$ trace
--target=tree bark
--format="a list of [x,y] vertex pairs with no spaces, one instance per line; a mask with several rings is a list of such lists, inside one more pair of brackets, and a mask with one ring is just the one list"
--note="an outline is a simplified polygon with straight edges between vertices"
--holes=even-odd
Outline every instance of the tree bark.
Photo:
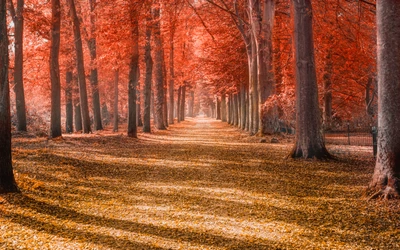
[[173,124],[174,122],[174,83],[175,79],[174,60],[174,53],[175,49],[174,44],[174,40],[175,28],[173,27],[171,31],[170,38],[170,58],[169,65],[170,76],[169,87],[169,111],[168,115],[169,119],[169,124]]
[[160,11],[160,3],[158,0],[153,10],[153,19],[155,23],[154,26],[154,34],[153,39],[154,37],[155,53],[155,62],[154,66],[156,91],[155,108],[154,121],[156,128],[160,130],[165,130],[166,128],[164,122],[164,76],[163,71],[164,59],[163,44],[161,36]]
[[249,115],[250,120],[249,129],[251,134],[255,134],[258,132],[259,124],[259,95],[258,91],[259,87],[258,68],[259,68],[258,62],[258,42],[257,37],[261,32],[260,30],[261,26],[259,22],[261,18],[259,15],[260,11],[260,7],[259,0],[249,0],[249,11],[251,16],[250,21],[251,25],[250,44],[250,49],[248,53],[249,71],[249,93],[250,97],[249,101],[250,117]]
[[376,164],[372,180],[369,186],[369,191],[376,192],[370,198],[380,197],[387,198],[395,197],[399,199],[400,195],[400,102],[398,95],[400,92],[400,28],[400,2],[396,0],[381,0],[377,2],[377,9],[378,51],[377,56],[378,78],[378,143]]
[[277,113],[276,111],[277,107],[272,107],[268,110],[264,105],[265,103],[270,96],[275,93],[275,78],[273,68],[273,46],[272,35],[275,10],[275,0],[263,0],[263,15],[261,25],[261,32],[259,37],[258,52],[258,63],[259,99],[260,107],[259,112],[260,116],[259,121],[259,131],[261,135],[270,134],[274,133],[275,131],[277,120]]
[[51,90],[51,116],[50,133],[50,137],[53,138],[59,137],[62,135],[61,126],[61,86],[60,81],[59,60],[60,38],[61,13],[60,4],[60,0],[52,0],[52,14],[51,39],[50,62],[49,60],[50,68]]
[[114,97],[113,114],[114,114],[113,121],[113,132],[118,132],[119,120],[119,112],[118,108],[119,100],[119,69],[116,69],[114,73]]
[[181,122],[181,111],[180,113],[181,107],[181,102],[182,90],[182,86],[179,86],[178,90],[177,105],[177,115],[178,123]]
[[95,12],[96,0],[89,0],[90,8],[90,29],[91,31],[90,38],[87,42],[89,48],[91,64],[90,80],[92,93],[92,101],[94,121],[94,130],[103,130],[101,114],[100,100],[98,84],[98,72],[96,63],[97,57],[96,36],[95,38],[96,30],[96,19]]
[[73,87],[72,80],[73,74],[71,70],[68,70],[66,73],[66,86],[65,90],[66,110],[66,132],[68,133],[72,133],[73,131]]
[[221,121],[223,122],[227,122],[227,114],[226,109],[227,111],[226,104],[226,95],[224,91],[221,95]]
[[79,87],[80,99],[81,115],[82,119],[83,133],[91,133],[90,118],[89,113],[87,92],[86,85],[86,81],[84,65],[84,58],[82,44],[80,27],[80,23],[76,11],[75,4],[74,0],[68,0],[70,8],[70,14],[73,24],[74,36],[76,55],[77,66]]
[[10,98],[8,76],[9,59],[8,46],[7,21],[6,20],[6,0],[0,0],[0,193],[18,192],[19,191],[14,177],[12,164],[11,143],[11,126],[10,103]]
[[186,98],[186,87],[187,83],[185,81],[184,84],[181,89],[181,94],[180,111],[180,119],[181,121],[185,121]]
[[79,90],[78,78],[77,75],[74,75],[73,77],[74,95],[73,100],[74,98],[74,123],[75,131],[78,132],[82,131],[82,119],[80,103]]
[[216,100],[216,113],[217,111],[216,115],[216,119],[218,120],[221,120],[221,102],[219,98],[218,97],[217,95]]
[[195,101],[194,92],[192,89],[190,92],[190,95],[189,108],[188,113],[189,117],[195,117],[194,108]]
[[296,139],[294,147],[291,153],[291,157],[296,158],[315,158],[319,159],[332,158],[326,149],[321,129],[321,123],[318,99],[318,90],[316,78],[316,72],[315,68],[312,21],[312,11],[311,0],[293,0],[294,7],[295,11],[294,16],[295,30],[296,82]]
[[26,107],[25,100],[23,78],[23,44],[24,22],[23,14],[24,10],[24,0],[17,0],[17,7],[15,10],[12,0],[8,0],[8,5],[9,9],[14,25],[14,48],[15,52],[14,73],[14,89],[16,101],[17,125],[17,131],[27,131]]
[[236,126],[239,126],[239,99],[238,94],[234,94],[233,101],[233,105],[234,111],[233,109],[234,115],[234,123],[232,123]]
[[137,114],[136,111],[136,107],[137,95],[136,90],[138,83],[139,58],[139,27],[138,16],[138,12],[134,7],[130,10],[131,20],[132,52],[130,62],[129,78],[128,89],[128,129],[127,133],[129,137],[137,138],[137,123],[136,119]]
[[[141,94],[140,77],[140,69],[137,74],[138,81],[137,92],[137,103],[136,107],[137,119],[137,126],[143,126],[142,111],[141,105],[142,103]],[[139,68],[138,66],[138,70]]]
[[152,82],[153,62],[151,54],[151,40],[152,28],[150,23],[152,19],[148,18],[147,17],[146,24],[146,30],[145,53],[145,57],[146,71],[145,75],[144,98],[144,117],[143,132],[148,133],[152,132],[151,131],[151,110]]

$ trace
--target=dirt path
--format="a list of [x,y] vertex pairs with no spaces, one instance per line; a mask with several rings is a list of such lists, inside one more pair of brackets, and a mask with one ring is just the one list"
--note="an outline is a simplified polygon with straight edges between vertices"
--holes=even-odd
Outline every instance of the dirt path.
[[198,118],[173,125],[166,131],[158,131],[152,134],[139,134],[139,139],[132,139],[106,131],[90,135],[66,135],[63,140],[28,139],[20,138],[14,140],[14,157],[17,180],[22,188],[22,195],[0,196],[0,249],[237,249],[400,249],[400,232],[399,205],[395,202],[384,204],[368,203],[361,198],[372,171],[370,163],[354,161],[326,162],[325,163],[283,160],[288,151],[288,144],[259,144],[257,139],[223,123],[205,118]]

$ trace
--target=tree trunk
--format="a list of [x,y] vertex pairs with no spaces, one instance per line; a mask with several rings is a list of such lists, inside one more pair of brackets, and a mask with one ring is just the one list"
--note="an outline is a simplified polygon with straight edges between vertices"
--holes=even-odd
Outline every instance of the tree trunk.
[[70,7],[70,13],[73,23],[74,37],[76,54],[77,66],[79,87],[80,99],[80,103],[82,119],[83,133],[91,133],[90,118],[89,113],[87,92],[86,85],[86,81],[84,65],[84,58],[82,44],[80,28],[80,23],[76,11],[74,0],[68,0]]
[[291,153],[291,157],[296,158],[315,158],[319,159],[330,158],[331,156],[326,150],[321,129],[321,124],[318,97],[318,90],[316,78],[316,72],[315,68],[312,21],[312,11],[311,0],[293,0],[295,12],[294,17],[295,29],[296,81],[296,139],[294,147]]
[[13,2],[9,0],[8,4],[14,25],[14,48],[15,52],[14,73],[14,89],[16,101],[17,125],[17,131],[27,131],[26,108],[24,92],[23,75],[23,44],[24,22],[23,14],[24,10],[24,0],[17,0],[17,7],[15,10]]
[[192,91],[194,90],[190,91],[190,100],[189,109],[188,114],[189,112],[189,117],[195,117],[194,107],[195,103],[193,102],[195,102],[194,91]]
[[272,35],[275,10],[275,0],[263,0],[263,14],[261,26],[261,32],[259,37],[258,52],[258,63],[259,99],[260,107],[259,111],[260,115],[259,122],[259,131],[261,135],[274,133],[277,121],[277,113],[276,111],[277,107],[272,107],[268,109],[263,105],[271,95],[275,93],[275,78],[273,68],[273,46]]
[[181,107],[181,102],[182,90],[182,86],[179,86],[178,90],[177,109],[177,115],[178,123],[181,122],[181,111],[180,113]]
[[236,126],[239,126],[239,98],[238,94],[234,94],[233,101],[233,107],[234,111],[233,109],[234,115],[234,123],[232,123]]
[[[137,93],[137,101],[136,110],[137,116],[136,114],[137,120],[137,126],[143,126],[142,114],[141,109],[141,94],[140,77],[140,71],[138,70],[137,76],[138,80]],[[139,70],[139,67],[138,68]]]
[[181,96],[180,111],[181,121],[184,121],[185,119],[185,115],[186,99],[186,84],[188,83],[184,82],[184,84],[181,89]]
[[82,131],[82,119],[80,103],[79,92],[78,79],[77,75],[74,75],[73,77],[74,95],[73,100],[74,98],[74,123],[75,131],[78,132]]
[[227,94],[223,93],[221,95],[221,118],[222,122],[227,122],[226,101],[226,95]]
[[164,84],[164,93],[163,110],[163,116],[164,126],[167,127],[168,127],[168,85],[167,72],[166,68],[165,57],[163,53],[163,66]]
[[169,124],[173,124],[174,122],[174,82],[175,78],[174,65],[174,49],[175,51],[174,44],[174,33],[175,29],[173,28],[172,28],[170,36],[170,57],[169,66],[170,72],[169,91],[169,110],[168,114],[169,120]]
[[217,96],[216,98],[216,110],[217,108],[216,113],[217,111],[216,115],[216,119],[218,120],[221,120],[221,102],[219,98]]
[[72,80],[73,74],[71,70],[68,70],[66,73],[66,86],[65,90],[66,110],[66,132],[68,133],[72,133],[73,131],[73,85]]
[[152,28],[150,24],[152,19],[148,18],[146,20],[146,30],[145,53],[145,57],[146,71],[145,75],[144,98],[144,117],[143,132],[148,133],[152,132],[151,131],[151,108],[152,84],[152,80],[153,62],[151,54],[151,38]]
[[258,132],[259,124],[259,95],[258,91],[259,87],[258,68],[258,54],[259,50],[258,45],[258,40],[257,38],[260,33],[260,21],[261,17],[259,16],[260,12],[259,0],[249,0],[249,11],[251,15],[250,24],[251,22],[250,47],[250,53],[248,53],[249,69],[249,93],[250,97],[249,101],[250,117],[250,122],[249,126],[251,134],[255,134]]
[[90,80],[92,93],[92,101],[94,121],[94,131],[103,129],[102,123],[101,112],[99,92],[98,83],[98,72],[96,62],[97,58],[96,37],[95,38],[96,30],[96,17],[95,12],[96,0],[89,0],[90,8],[90,23],[91,31],[90,38],[87,43],[89,48],[91,64]]
[[368,190],[375,193],[370,198],[381,197],[386,199],[391,197],[400,198],[400,192],[400,99],[397,97],[400,92],[400,44],[399,40],[400,34],[400,2],[396,0],[381,0],[377,2],[377,9],[378,51],[377,56],[378,78],[378,147],[376,163],[374,173]]
[[8,48],[8,40],[6,14],[6,0],[0,0],[0,193],[17,192],[19,191],[14,177],[12,164],[11,143],[11,127],[10,104],[10,98],[8,76],[9,59]]
[[136,118],[137,114],[136,111],[136,107],[137,95],[136,90],[138,83],[139,58],[139,28],[138,15],[138,11],[133,7],[130,11],[131,18],[132,46],[129,75],[128,92],[128,129],[127,133],[129,137],[137,138],[137,125]]
[[113,132],[118,132],[119,118],[119,112],[118,108],[119,98],[119,76],[119,69],[116,69],[114,73],[114,97],[113,114],[114,114],[113,121]]
[[60,83],[59,60],[60,38],[61,12],[60,5],[60,0],[52,0],[52,14],[51,39],[50,62],[49,60],[50,68],[51,92],[51,120],[50,137],[53,138],[59,137],[62,135],[61,128],[61,87]]
[[154,67],[155,73],[156,97],[155,102],[155,107],[154,122],[157,129],[162,130],[166,129],[164,122],[164,76],[163,72],[164,58],[163,44],[161,36],[160,17],[160,3],[158,0],[153,10],[153,19],[155,23],[154,26],[154,34],[155,56],[155,63]]

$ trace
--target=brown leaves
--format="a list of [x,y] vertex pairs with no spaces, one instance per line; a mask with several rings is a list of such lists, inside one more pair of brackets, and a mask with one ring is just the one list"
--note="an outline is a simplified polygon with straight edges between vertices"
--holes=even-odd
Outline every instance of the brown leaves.
[[362,194],[370,178],[373,163],[355,159],[332,162],[298,161],[283,161],[292,143],[258,144],[259,138],[251,137],[221,122],[204,119],[190,120],[169,127],[168,131],[159,131],[153,134],[138,134],[138,141],[114,134],[107,130],[91,135],[65,135],[64,140],[58,141],[18,138],[14,140],[14,157],[17,181],[22,190],[22,195],[0,196],[0,248],[60,249],[299,249],[303,248],[326,249],[399,249],[400,208],[397,201],[376,204],[362,199]]

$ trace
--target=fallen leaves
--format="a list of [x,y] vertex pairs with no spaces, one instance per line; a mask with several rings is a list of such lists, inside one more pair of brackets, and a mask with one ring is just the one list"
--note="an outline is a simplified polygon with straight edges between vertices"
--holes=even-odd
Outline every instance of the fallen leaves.
[[20,249],[300,249],[399,249],[400,207],[397,200],[384,203],[367,202],[361,197],[371,175],[373,163],[365,158],[361,161],[356,157],[334,162],[299,161],[283,160],[292,144],[260,144],[257,139],[223,123],[206,119],[185,121],[171,126],[168,131],[159,131],[153,134],[139,134],[139,141],[105,131],[95,135],[65,135],[63,140],[48,141],[31,138],[14,138],[14,163],[17,181],[22,190],[22,194],[0,196],[0,248]]

